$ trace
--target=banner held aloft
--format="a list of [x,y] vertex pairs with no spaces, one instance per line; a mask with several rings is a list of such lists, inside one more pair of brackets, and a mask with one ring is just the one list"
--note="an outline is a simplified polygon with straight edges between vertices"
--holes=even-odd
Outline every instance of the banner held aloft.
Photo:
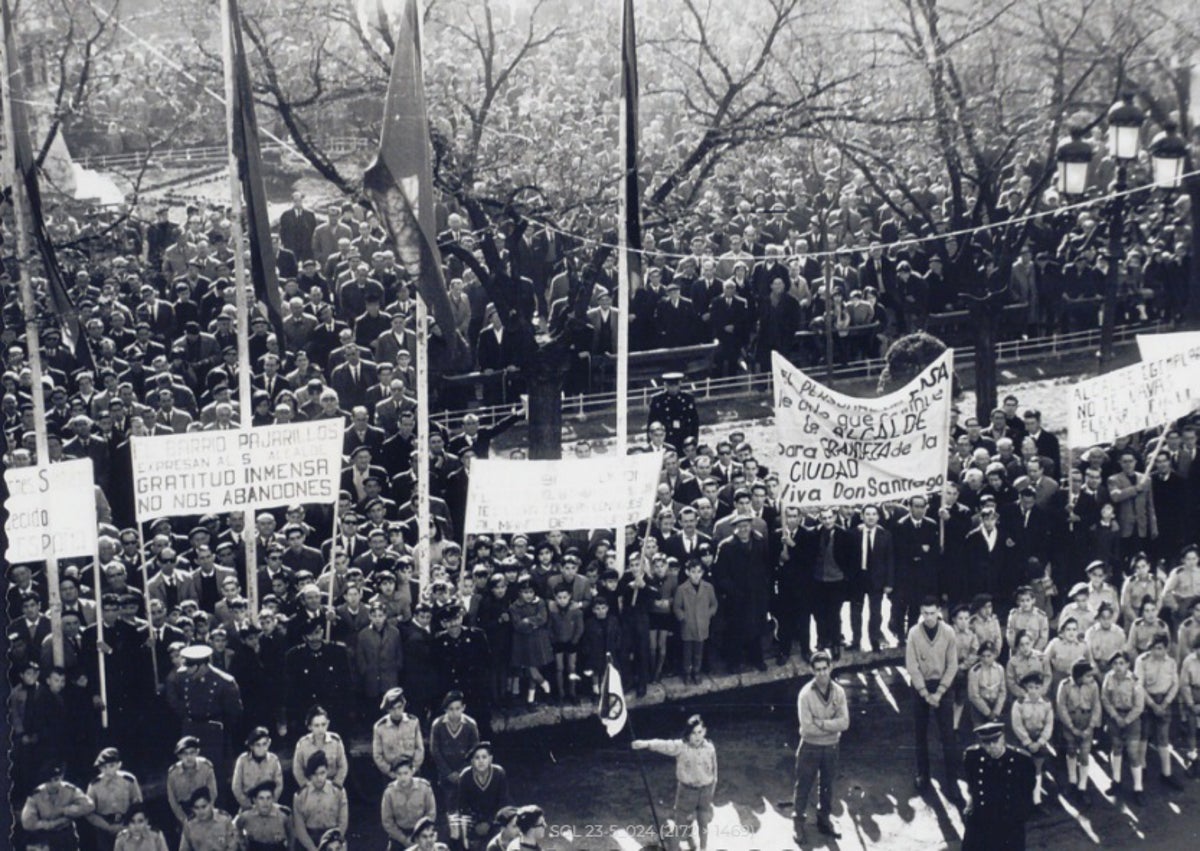
[[904,387],[881,398],[856,398],[837,393],[802,372],[777,353],[773,355],[778,466],[781,482],[779,501],[782,506],[837,506],[906,498],[940,489],[945,482],[950,443],[950,418],[952,403],[953,353],[949,349]]

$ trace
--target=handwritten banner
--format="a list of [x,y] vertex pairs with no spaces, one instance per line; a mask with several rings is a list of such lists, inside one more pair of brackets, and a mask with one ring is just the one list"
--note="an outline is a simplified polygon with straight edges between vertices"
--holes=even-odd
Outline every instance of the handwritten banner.
[[1069,386],[1068,435],[1071,447],[1089,447],[1148,429],[1159,427],[1194,410],[1200,397],[1200,341],[1184,348],[1173,345],[1166,356],[1140,362]]
[[1143,362],[1162,359],[1200,344],[1200,332],[1176,332],[1172,333],[1144,334],[1135,335],[1140,358]]
[[846,396],[825,387],[796,368],[778,353],[773,354],[778,469],[780,477],[780,504],[809,507],[852,505],[868,502],[899,499],[940,489],[945,480],[950,444],[949,432],[952,397],[953,353],[948,350],[905,387],[886,396],[872,399]]
[[661,453],[643,453],[626,457],[552,460],[526,460],[496,459],[477,460],[472,463],[465,524],[470,532],[502,534],[572,529],[617,528],[643,521],[650,512],[661,469]]
[[94,555],[97,545],[97,516],[92,462],[89,458],[54,463],[47,467],[26,467],[5,469],[4,476],[10,495],[4,504],[9,515],[5,525],[8,542],[6,559],[10,564],[44,560],[50,555],[61,558]]
[[340,418],[236,430],[218,430],[131,439],[137,517],[141,521],[173,515],[265,508],[296,503],[332,503],[338,494],[343,436]]

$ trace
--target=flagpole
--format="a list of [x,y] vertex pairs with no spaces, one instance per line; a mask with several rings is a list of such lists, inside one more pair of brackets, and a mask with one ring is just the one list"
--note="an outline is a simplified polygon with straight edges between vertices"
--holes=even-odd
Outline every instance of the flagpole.
[[[241,24],[233,20],[233,8],[231,0],[222,0],[223,64],[224,68],[228,166],[231,197],[231,217],[237,314],[239,430],[249,430],[253,411],[249,346],[249,306],[246,291],[244,249],[244,236],[242,224],[242,190],[239,179],[239,163],[234,149],[235,93],[233,48],[233,27]],[[246,571],[246,593],[250,618],[257,623],[258,611],[257,564],[256,541],[257,529],[253,513],[246,510],[249,520],[250,533],[244,536]]]
[[[15,50],[15,28],[8,2],[2,2],[4,32],[0,38],[0,97],[2,105],[5,141],[8,154],[12,203],[16,236],[16,256],[25,327],[26,343],[31,372],[37,466],[43,468],[49,465],[48,440],[37,306],[27,266],[30,255],[26,213],[24,180],[17,166],[12,83],[9,77],[10,68],[14,76],[22,74],[18,56],[9,56],[10,36]],[[52,631],[52,656],[55,666],[64,665],[64,645],[61,622],[61,606],[57,557],[52,546],[46,554],[47,599]]]
[[417,552],[418,581],[422,593],[429,588],[431,571],[430,558],[430,449],[431,424],[429,414],[428,353],[428,335],[427,306],[419,293],[416,302],[416,347],[418,444],[420,448],[417,459],[417,521],[418,525]]
[[[107,679],[104,655],[101,646],[104,642],[104,627],[102,613],[101,571],[99,561],[98,537],[93,566],[94,578],[94,597],[96,609],[97,649],[98,661],[98,685],[101,702],[101,724],[103,729],[108,729],[109,721],[107,694]],[[150,629],[151,653],[156,669],[157,663],[155,656],[154,632],[152,625]],[[157,674],[155,680],[155,687],[157,693]],[[150,612],[147,607],[147,618]]]
[[[143,589],[148,588],[149,580],[149,573],[146,558],[146,548],[144,536],[143,522],[139,518],[135,524],[137,529],[139,553],[139,560],[141,567]],[[156,645],[153,627],[150,631],[152,669],[156,694],[160,683],[160,672],[157,658]],[[147,617],[149,617],[148,600],[147,602]]]
[[[639,772],[651,811],[656,833],[660,840],[664,839],[663,833],[640,751],[633,748]],[[601,701],[602,707],[606,695],[608,694],[610,673],[615,667],[611,652],[606,657],[606,666],[601,691]],[[633,729],[632,713],[625,707],[625,726],[629,731],[631,745],[637,738]]]
[[[634,25],[632,0],[625,0],[622,7],[622,75],[619,141],[625,172],[621,180],[617,240],[618,266],[616,396],[616,454],[624,457],[628,452],[628,403],[630,330],[629,321],[634,286],[633,282],[634,266],[631,262],[630,251],[641,247],[629,245],[630,218],[639,214],[636,173],[637,105],[630,102],[631,88],[636,96],[636,67],[629,67],[635,58],[631,55]],[[626,568],[626,551],[625,528],[617,528],[615,544],[616,562],[621,572]],[[634,153],[630,156],[632,144]]]

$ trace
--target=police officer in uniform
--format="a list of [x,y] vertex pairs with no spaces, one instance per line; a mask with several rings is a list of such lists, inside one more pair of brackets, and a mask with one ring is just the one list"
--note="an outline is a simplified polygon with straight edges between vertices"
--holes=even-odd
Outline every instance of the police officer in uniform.
[[287,722],[292,729],[303,729],[306,714],[313,705],[323,706],[329,713],[332,726],[342,728],[347,720],[346,711],[352,678],[349,654],[343,643],[326,641],[324,637],[325,625],[324,619],[314,619],[304,627],[304,643],[289,650],[284,661],[286,692]]
[[490,668],[490,654],[486,635],[481,629],[463,626],[464,613],[462,604],[455,602],[443,612],[444,630],[434,638],[434,661],[443,678],[442,692],[461,691],[467,704],[471,707],[481,735],[489,739],[491,714],[488,683],[488,675]]
[[232,766],[232,748],[230,736],[240,722],[242,707],[240,691],[236,682],[229,674],[211,667],[212,648],[205,646],[190,646],[181,652],[184,665],[178,676],[169,680],[167,698],[172,709],[182,720],[182,735],[194,737],[199,740],[201,749],[212,763],[218,777],[229,777]]
[[969,785],[970,803],[966,811],[963,851],[1023,851],[1026,842],[1025,825],[1032,811],[1035,771],[1032,757],[1022,750],[1007,745],[1004,736],[1004,724],[990,721],[973,728],[980,742],[966,750],[964,757],[965,777]]
[[665,429],[665,443],[678,450],[682,447],[685,439],[689,437],[698,440],[700,422],[693,395],[680,389],[684,376],[681,372],[663,373],[664,391],[655,396],[650,402],[647,425],[648,431],[653,423],[661,423]]

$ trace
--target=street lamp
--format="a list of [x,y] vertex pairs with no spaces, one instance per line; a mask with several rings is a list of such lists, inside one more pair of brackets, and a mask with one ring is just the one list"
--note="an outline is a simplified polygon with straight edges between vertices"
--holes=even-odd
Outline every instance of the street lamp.
[[1175,122],[1169,121],[1164,124],[1163,130],[1156,135],[1149,145],[1149,151],[1152,159],[1153,181],[1156,187],[1169,191],[1180,188],[1188,151],[1187,144],[1177,131],[1178,127]]
[[1070,138],[1061,139],[1056,150],[1057,174],[1056,187],[1060,194],[1067,196],[1082,196],[1086,190],[1088,168],[1093,156],[1093,147],[1083,140],[1084,128],[1072,126],[1069,130]]
[[[1134,103],[1132,94],[1126,93],[1106,114],[1108,152],[1116,164],[1115,178],[1109,189],[1112,198],[1107,207],[1109,222],[1108,267],[1103,298],[1100,351],[1100,362],[1102,366],[1112,359],[1116,304],[1122,262],[1124,258],[1125,194],[1128,188],[1128,166],[1139,156],[1141,129],[1145,121],[1145,114]],[[1071,139],[1062,141],[1056,151],[1059,191],[1066,195],[1081,196],[1086,191],[1087,169],[1093,154],[1092,147],[1084,141],[1082,128],[1071,128]],[[1167,143],[1162,169],[1165,181],[1168,168],[1174,166],[1182,174],[1182,160],[1176,157],[1173,166],[1169,166],[1174,148]],[[1164,186],[1157,178],[1159,166],[1155,160],[1156,186]]]

